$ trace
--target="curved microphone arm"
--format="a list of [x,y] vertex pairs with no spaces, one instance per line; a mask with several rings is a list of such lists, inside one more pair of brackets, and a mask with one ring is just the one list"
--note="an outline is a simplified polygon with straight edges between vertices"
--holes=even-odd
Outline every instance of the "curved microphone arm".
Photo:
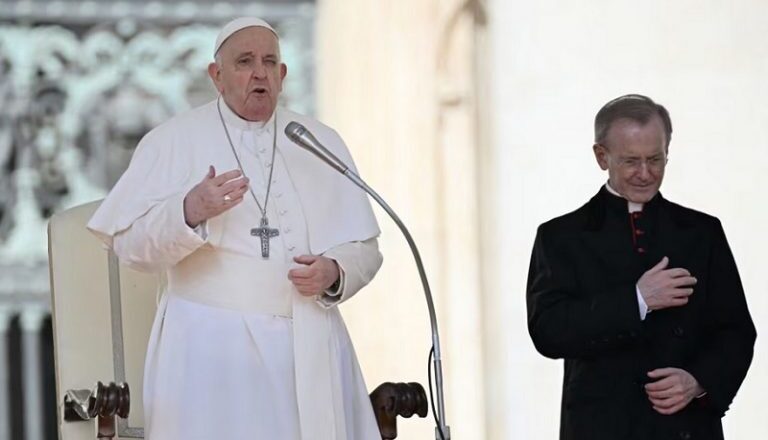
[[445,417],[441,353],[437,320],[431,291],[422,260],[416,244],[407,228],[394,211],[383,199],[354,172],[336,156],[319,142],[304,126],[296,122],[290,122],[285,129],[285,133],[291,141],[315,155],[324,162],[345,176],[372,197],[384,210],[396,224],[405,237],[415,260],[427,303],[429,313],[434,353],[433,366],[435,374],[436,404],[437,415],[440,426],[436,427],[436,440],[450,440],[450,432]]
[[[407,228],[394,211],[381,197],[356,174],[348,168],[342,173],[372,197],[378,203],[397,225],[400,230],[405,237],[415,260],[426,299],[429,313],[434,351],[433,366],[434,364],[438,419],[441,425],[439,428],[446,434],[445,440],[448,440],[448,431],[445,417],[441,355],[439,336],[437,321],[432,294],[420,254],[416,244]],[[438,435],[437,439],[442,439]]]

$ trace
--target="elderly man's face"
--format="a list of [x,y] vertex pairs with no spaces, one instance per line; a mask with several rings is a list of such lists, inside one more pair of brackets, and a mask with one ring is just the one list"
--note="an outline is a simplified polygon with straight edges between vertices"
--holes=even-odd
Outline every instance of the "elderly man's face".
[[208,71],[216,87],[232,110],[244,119],[254,121],[264,121],[269,119],[276,107],[279,95],[282,90],[282,82],[287,72],[286,66],[281,63],[277,37],[268,29],[261,27],[248,27],[235,33],[226,40],[219,50],[217,59],[220,63],[210,63]]
[[629,119],[621,119],[614,121],[609,129],[604,145],[596,144],[593,148],[599,166],[609,172],[609,183],[611,187],[628,200],[637,203],[645,203],[651,200],[658,192],[662,182],[667,161],[666,137],[662,121],[659,117],[654,117],[644,125]]

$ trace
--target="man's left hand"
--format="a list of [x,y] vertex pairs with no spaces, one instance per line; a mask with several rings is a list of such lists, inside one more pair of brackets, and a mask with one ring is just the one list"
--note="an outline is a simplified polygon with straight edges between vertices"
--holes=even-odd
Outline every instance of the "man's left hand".
[[288,272],[288,278],[302,295],[307,296],[314,296],[320,294],[331,286],[340,276],[339,268],[335,260],[323,256],[309,255],[303,255],[294,257],[294,261],[305,266],[292,269]]
[[684,408],[697,396],[701,395],[705,391],[695,378],[685,370],[677,368],[660,368],[648,372],[648,376],[655,381],[645,385],[645,390],[655,410],[660,414],[669,415],[676,413]]

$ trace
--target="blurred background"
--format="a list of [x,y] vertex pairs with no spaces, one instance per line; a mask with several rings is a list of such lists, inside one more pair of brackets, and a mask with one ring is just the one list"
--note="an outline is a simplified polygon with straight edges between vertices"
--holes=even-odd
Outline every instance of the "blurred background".
[[[45,227],[51,213],[103,197],[125,168],[139,137],[169,116],[215,97],[205,71],[218,27],[235,16],[257,14],[277,28],[288,73],[283,105],[311,114],[337,129],[348,143],[363,177],[400,213],[420,247],[436,299],[443,348],[448,422],[456,439],[557,439],[562,362],[543,358],[534,351],[526,329],[525,284],[530,253],[537,224],[581,206],[606,181],[591,155],[593,116],[606,101],[625,93],[645,93],[670,109],[674,128],[663,194],[671,200],[720,217],[739,266],[758,334],[753,366],[724,423],[728,439],[768,438],[768,351],[761,335],[768,322],[768,282],[764,270],[768,217],[768,3],[763,0],[536,0],[444,0],[192,1],[0,0],[0,407],[0,439],[26,440],[55,439],[56,417]],[[383,212],[378,209],[385,266],[368,289],[342,307],[370,389],[384,381],[418,381],[425,385],[430,338],[426,307],[414,265],[404,240]],[[401,439],[434,438],[431,419],[400,420]]]

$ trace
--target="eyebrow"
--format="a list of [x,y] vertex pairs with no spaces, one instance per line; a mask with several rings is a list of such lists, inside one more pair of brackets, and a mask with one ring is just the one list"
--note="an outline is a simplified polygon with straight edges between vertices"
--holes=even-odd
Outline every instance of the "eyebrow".
[[234,58],[236,60],[238,60],[248,56],[253,56],[252,52],[240,52],[242,53],[238,53]]
[[[623,156],[618,156],[622,159],[639,159],[643,158],[639,155],[629,155],[625,156],[621,155]],[[663,158],[663,153],[658,153],[648,157],[648,159],[652,159]]]
[[[245,56],[254,56],[254,53],[251,51],[247,51],[245,52],[241,52],[234,58],[239,59]],[[278,59],[278,55],[273,53],[270,53],[265,55],[261,58],[271,58]]]

